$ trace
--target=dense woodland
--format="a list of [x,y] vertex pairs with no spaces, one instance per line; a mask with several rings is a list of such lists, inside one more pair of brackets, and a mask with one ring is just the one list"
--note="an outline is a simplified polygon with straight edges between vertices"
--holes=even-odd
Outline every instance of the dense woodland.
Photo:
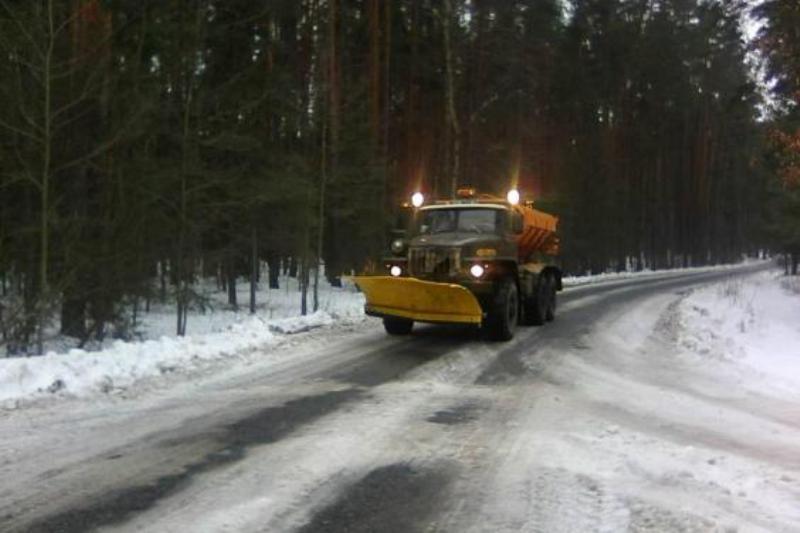
[[[460,184],[499,194],[515,185],[561,219],[564,269],[574,272],[698,265],[732,261],[761,249],[800,251],[796,188],[798,180],[798,3],[794,0],[769,1],[749,17],[762,17],[763,27],[755,44],[744,40],[742,26],[749,5],[735,0],[143,0],[0,0],[0,330],[10,352],[36,352],[46,325],[59,324],[63,333],[86,340],[111,334],[113,326],[154,299],[175,301],[177,333],[185,332],[187,311],[198,304],[197,279],[216,275],[236,306],[236,279],[276,286],[282,269],[299,277],[305,290],[297,298],[304,311],[316,307],[315,289],[321,275],[336,283],[343,273],[363,270],[380,257],[400,203],[415,190],[446,197]],[[768,116],[749,61],[766,60],[778,103]]]
[[764,226],[773,246],[785,254],[787,274],[797,275],[800,268],[800,3],[796,0],[771,0],[760,3],[754,14],[764,25],[759,33],[758,50],[765,59],[768,79],[772,86],[771,91],[776,103],[772,119],[766,126],[767,138],[766,163],[769,173],[767,180],[769,194]]

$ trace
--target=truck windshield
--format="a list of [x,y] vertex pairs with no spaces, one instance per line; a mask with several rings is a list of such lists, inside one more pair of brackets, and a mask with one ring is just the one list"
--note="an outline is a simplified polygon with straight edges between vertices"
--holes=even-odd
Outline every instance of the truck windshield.
[[486,233],[495,234],[500,233],[503,219],[503,211],[498,209],[476,208],[461,208],[457,209],[434,209],[422,211],[418,217],[415,234],[426,235],[457,232],[482,234]]

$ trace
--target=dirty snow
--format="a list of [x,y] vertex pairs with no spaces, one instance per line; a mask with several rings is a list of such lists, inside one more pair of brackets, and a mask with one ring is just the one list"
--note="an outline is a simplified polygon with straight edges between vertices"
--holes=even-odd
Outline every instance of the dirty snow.
[[[154,504],[109,527],[114,530],[294,531],[358,481],[388,465],[408,465],[420,471],[441,474],[450,485],[435,496],[437,531],[738,531],[800,531],[800,411],[800,390],[795,350],[800,344],[800,282],[770,272],[742,276],[692,289],[665,280],[663,290],[640,291],[635,284],[615,284],[591,298],[572,298],[572,309],[546,328],[529,330],[505,345],[424,336],[400,341],[387,338],[373,321],[355,334],[323,329],[261,353],[251,367],[242,367],[231,380],[213,380],[120,404],[83,402],[9,411],[0,416],[0,476],[16,480],[15,490],[0,494],[0,511],[9,510],[10,521],[64,507],[77,509],[108,491],[186,470],[185,465],[219,453],[220,429],[261,409],[281,409],[288,400],[318,397],[333,391],[357,393],[352,402],[303,424],[276,442],[250,447],[240,460],[200,473]],[[510,349],[525,370],[500,387],[476,383],[476,378]],[[405,493],[400,501],[368,501],[352,509],[356,514],[403,506],[417,495]],[[356,389],[348,379],[368,369],[378,373],[376,383]],[[437,422],[441,412],[456,412],[466,406],[473,410],[452,424]],[[94,486],[94,493],[75,489]]]
[[[129,388],[142,379],[178,372],[187,372],[215,361],[230,359],[234,360],[247,350],[270,347],[281,342],[284,336],[334,324],[338,321],[350,322],[363,320],[363,297],[350,282],[340,290],[322,282],[320,294],[320,311],[306,316],[299,316],[299,290],[296,279],[282,277],[281,289],[271,290],[261,287],[257,296],[259,306],[254,316],[243,310],[230,308],[225,301],[226,295],[208,281],[198,288],[204,293],[208,309],[192,311],[188,319],[187,336],[178,338],[174,333],[174,306],[154,303],[149,313],[142,313],[134,332],[135,341],[108,340],[98,346],[81,349],[75,348],[76,340],[54,334],[48,341],[46,355],[41,357],[19,357],[0,359],[0,407],[13,408],[22,405],[26,400],[56,396],[81,397],[115,392]],[[622,281],[635,277],[655,277],[736,268],[732,265],[668,271],[628,272],[564,278],[565,285],[571,287],[607,282]],[[249,295],[247,284],[239,283],[238,302],[247,302]]]
[[800,283],[770,271],[692,289],[658,294],[620,308],[608,308],[587,333],[576,332],[574,342],[551,347],[543,346],[522,362],[542,378],[534,386],[515,392],[514,418],[494,430],[499,436],[489,444],[495,469],[481,487],[470,486],[463,489],[475,503],[470,513],[461,511],[449,531],[537,531],[800,531],[800,327]]
[[[0,407],[11,408],[21,405],[27,399],[52,396],[87,396],[92,394],[113,392],[128,388],[144,378],[191,369],[213,361],[232,357],[249,349],[273,345],[281,341],[281,336],[330,325],[337,321],[363,320],[363,296],[348,282],[343,289],[335,289],[326,283],[321,284],[319,312],[299,317],[299,290],[296,279],[282,277],[280,290],[260,289],[256,298],[260,304],[255,315],[226,306],[224,293],[216,291],[210,282],[203,288],[209,309],[191,311],[188,321],[187,336],[181,338],[174,335],[174,311],[173,306],[154,304],[150,313],[142,313],[134,333],[137,341],[107,341],[90,349],[75,349],[75,340],[55,335],[48,340],[48,353],[41,357],[0,359]],[[565,286],[577,286],[646,276],[727,269],[729,265],[685,270],[650,272],[629,272],[565,278]],[[247,302],[249,287],[242,283],[239,287],[238,302]]]
[[[420,469],[456,473],[443,501],[437,500],[437,530],[462,532],[567,531],[800,531],[800,458],[800,424],[795,407],[800,399],[793,348],[800,345],[800,299],[791,289],[798,286],[768,272],[677,293],[668,291],[607,310],[589,333],[576,333],[574,343],[538,346],[520,362],[541,379],[493,387],[475,386],[474,380],[496,356],[490,344],[445,347],[441,356],[395,381],[370,390],[370,398],[329,416],[289,440],[256,450],[246,464],[197,481],[181,497],[167,500],[119,528],[124,532],[160,528],[176,530],[188,523],[202,523],[200,530],[293,531],[360,478],[384,465],[408,464]],[[453,406],[474,406],[474,415],[451,425],[430,423]],[[792,374],[780,389],[771,386],[773,377]],[[403,506],[404,502],[359,502],[366,506]],[[359,507],[354,507],[353,528],[358,528]]]
[[[51,397],[80,397],[119,392],[146,378],[179,372],[189,374],[194,370],[229,358],[233,364],[247,358],[247,352],[257,348],[265,350],[261,357],[271,357],[270,348],[282,343],[287,336],[331,325],[337,322],[363,322],[363,297],[351,286],[341,289],[334,289],[326,284],[321,294],[319,311],[303,316],[299,312],[299,294],[295,287],[289,288],[293,280],[285,278],[282,283],[288,288],[262,292],[260,301],[264,302],[255,315],[218,305],[218,309],[204,313],[196,311],[189,316],[187,335],[181,338],[174,334],[174,311],[165,306],[154,306],[153,311],[141,317],[137,335],[144,340],[124,341],[105,341],[100,349],[88,350],[68,347],[76,341],[63,338],[51,338],[49,345],[51,349],[45,356],[0,358],[0,406],[7,409],[21,406],[28,400]],[[246,286],[240,293],[240,301],[246,301]]]

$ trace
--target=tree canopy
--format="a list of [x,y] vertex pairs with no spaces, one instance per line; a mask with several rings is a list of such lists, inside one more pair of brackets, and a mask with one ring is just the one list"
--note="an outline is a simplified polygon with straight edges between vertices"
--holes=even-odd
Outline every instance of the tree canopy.
[[[571,272],[698,265],[733,260],[761,246],[763,203],[768,193],[768,170],[762,163],[768,136],[759,120],[760,94],[746,61],[748,49],[741,30],[744,2],[700,0],[572,0],[567,11],[559,0],[143,0],[134,3],[111,0],[0,0],[0,273],[5,298],[2,334],[24,351],[56,315],[64,332],[84,338],[103,335],[137,300],[172,295],[177,303],[177,330],[186,331],[186,310],[198,301],[192,286],[199,276],[214,274],[234,284],[241,274],[257,279],[259,263],[267,262],[272,284],[282,264],[299,275],[306,287],[321,270],[334,284],[342,274],[360,270],[380,257],[400,203],[415,190],[446,197],[460,184],[499,194],[515,185],[561,219],[564,268]],[[782,92],[797,91],[797,51],[784,45],[796,37],[797,2],[766,2],[762,12],[771,22],[762,36]]]

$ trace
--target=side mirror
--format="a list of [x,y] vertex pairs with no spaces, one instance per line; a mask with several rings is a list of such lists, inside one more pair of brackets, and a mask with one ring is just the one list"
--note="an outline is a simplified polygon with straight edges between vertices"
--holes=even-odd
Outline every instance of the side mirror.
[[512,216],[512,232],[515,234],[521,234],[524,229],[524,225],[523,220],[521,215],[514,213]]
[[408,244],[406,240],[402,238],[397,238],[392,241],[390,246],[392,253],[399,256],[404,255],[407,249]]

